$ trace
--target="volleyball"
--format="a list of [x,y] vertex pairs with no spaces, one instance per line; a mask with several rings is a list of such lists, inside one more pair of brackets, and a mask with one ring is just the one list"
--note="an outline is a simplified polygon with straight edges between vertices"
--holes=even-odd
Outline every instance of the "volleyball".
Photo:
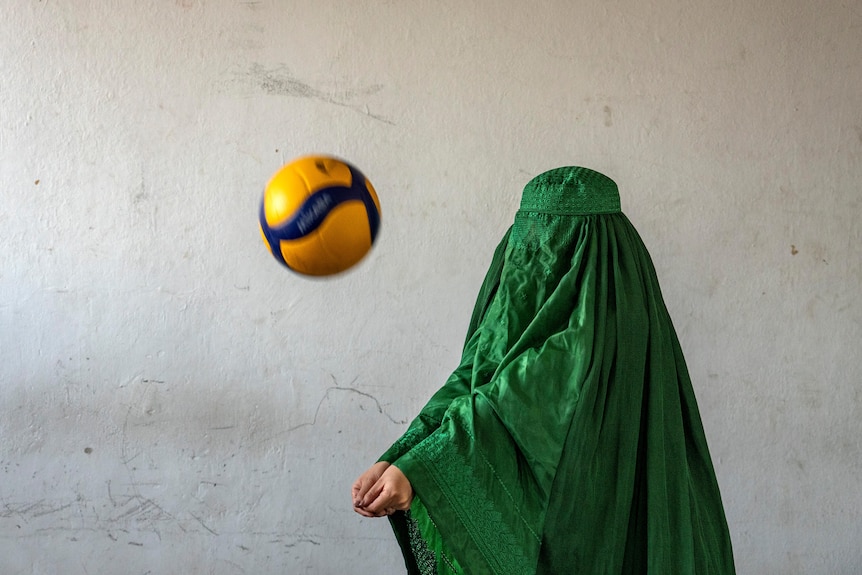
[[316,155],[298,158],[280,168],[266,184],[260,206],[259,217],[260,230],[264,243],[277,261],[296,273],[312,276],[325,276],[340,273],[357,264],[372,248],[379,230],[381,215],[379,199],[370,181],[355,167],[343,160],[333,157]]

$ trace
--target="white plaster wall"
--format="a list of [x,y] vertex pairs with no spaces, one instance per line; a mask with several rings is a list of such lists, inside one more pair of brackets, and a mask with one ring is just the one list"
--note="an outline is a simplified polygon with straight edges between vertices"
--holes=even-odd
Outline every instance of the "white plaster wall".
[[[862,6],[857,0],[684,2],[671,0],[570,2],[257,0],[4,0],[0,9],[0,563],[1,574],[374,574],[399,572],[400,556],[385,522],[361,519],[349,509],[349,484],[396,437],[453,366],[484,269],[529,177],[560,164],[581,164],[606,172],[619,183],[624,209],[651,248],[698,394],[742,574],[857,574],[862,571],[862,223]],[[379,244],[362,266],[336,279],[311,281],[292,275],[270,258],[257,235],[256,209],[265,180],[286,160],[313,151],[339,154],[362,168],[377,187],[385,212]]]

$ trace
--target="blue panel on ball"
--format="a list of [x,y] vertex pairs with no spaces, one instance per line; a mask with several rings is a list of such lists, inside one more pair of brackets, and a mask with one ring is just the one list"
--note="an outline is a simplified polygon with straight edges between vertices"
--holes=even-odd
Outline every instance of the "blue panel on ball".
[[380,215],[376,205],[368,189],[364,176],[357,170],[348,164],[350,170],[352,175],[352,188],[359,188],[360,198],[363,202],[365,206],[369,224],[370,232],[370,241],[373,246],[380,224]]
[[266,218],[264,201],[260,201],[259,220],[264,237],[270,248],[271,253],[280,263],[289,268],[291,268],[284,259],[282,252],[281,252],[279,239],[274,236],[273,231],[267,223]]
[[371,232],[371,242],[373,243],[379,227],[380,219],[376,206],[366,186],[365,180],[358,171],[351,168],[352,182],[350,187],[339,186],[327,187],[312,193],[294,214],[281,225],[271,227],[266,225],[264,216],[262,211],[261,219],[266,237],[275,252],[279,240],[289,240],[301,238],[318,228],[328,214],[335,206],[348,201],[362,201],[366,208]]

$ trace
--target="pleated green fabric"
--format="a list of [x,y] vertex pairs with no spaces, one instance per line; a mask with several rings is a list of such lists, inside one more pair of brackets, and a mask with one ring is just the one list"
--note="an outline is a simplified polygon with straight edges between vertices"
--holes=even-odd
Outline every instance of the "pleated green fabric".
[[[585,168],[563,167],[539,175],[526,186],[514,222],[498,246],[476,302],[460,364],[401,437],[381,458],[403,470],[437,533],[431,533],[469,575],[588,574],[733,574],[734,567],[731,544],[719,491],[686,364],[648,252],[621,208],[616,184],[606,176]],[[398,512],[391,520],[410,573],[420,573],[410,536],[411,515]]]

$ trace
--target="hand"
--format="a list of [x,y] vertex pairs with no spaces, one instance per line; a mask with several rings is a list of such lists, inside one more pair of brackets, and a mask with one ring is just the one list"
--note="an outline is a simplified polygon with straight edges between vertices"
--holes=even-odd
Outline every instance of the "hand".
[[372,516],[360,509],[359,505],[369,490],[380,478],[386,469],[391,466],[389,462],[381,461],[376,463],[361,475],[354,483],[352,487],[352,491],[353,507],[356,512],[368,517]]
[[414,494],[412,486],[402,471],[395,466],[389,465],[385,469],[380,477],[367,491],[359,502],[354,508],[360,514],[367,517],[380,517],[393,514],[397,510],[409,510]]

